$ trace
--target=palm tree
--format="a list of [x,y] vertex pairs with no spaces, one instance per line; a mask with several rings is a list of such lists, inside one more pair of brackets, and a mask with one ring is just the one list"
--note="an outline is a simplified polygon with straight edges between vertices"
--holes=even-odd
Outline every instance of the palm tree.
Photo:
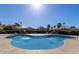
[[53,27],[51,27],[51,30],[53,30]]
[[55,30],[56,26],[56,25],[54,25],[53,27]]
[[65,28],[65,22],[63,22],[63,28]]
[[62,27],[62,23],[57,23],[57,28],[61,28]]
[[21,27],[22,26],[22,22],[20,22]]
[[1,27],[2,23],[0,20],[0,25]]
[[0,29],[3,29],[2,24],[0,21]]
[[16,26],[22,26],[18,23],[13,24]]
[[49,23],[47,26],[47,32],[51,31],[50,30],[50,26],[51,27]]

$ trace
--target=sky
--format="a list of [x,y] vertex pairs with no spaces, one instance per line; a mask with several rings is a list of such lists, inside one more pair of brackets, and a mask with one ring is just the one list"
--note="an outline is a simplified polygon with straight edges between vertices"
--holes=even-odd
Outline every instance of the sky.
[[1,5],[0,3],[0,21],[4,24],[14,24],[15,22],[19,23],[22,22],[22,25],[32,27],[37,27],[42,26],[46,27],[48,23],[49,24],[52,26],[53,26],[60,22],[62,23],[65,22],[65,26],[70,27],[70,26],[74,26],[79,27],[79,5],[77,4],[48,4],[42,5],[39,7],[40,6],[35,7],[34,5],[30,4],[3,4]]

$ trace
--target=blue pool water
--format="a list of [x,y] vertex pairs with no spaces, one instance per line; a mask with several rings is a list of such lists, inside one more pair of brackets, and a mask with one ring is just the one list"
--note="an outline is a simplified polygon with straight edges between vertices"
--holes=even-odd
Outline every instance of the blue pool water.
[[24,49],[30,49],[34,50],[47,49],[52,49],[60,47],[64,44],[64,39],[66,39],[66,37],[52,37],[54,36],[48,37],[37,37],[33,36],[35,37],[22,36],[14,36],[16,37],[12,37],[12,42],[11,43],[14,47]]

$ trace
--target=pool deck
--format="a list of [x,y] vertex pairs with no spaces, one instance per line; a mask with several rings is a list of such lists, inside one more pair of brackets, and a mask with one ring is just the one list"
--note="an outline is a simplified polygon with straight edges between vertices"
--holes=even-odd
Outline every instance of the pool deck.
[[60,47],[55,49],[41,50],[32,50],[22,49],[16,48],[11,45],[11,39],[6,38],[4,37],[8,36],[12,34],[0,34],[0,54],[79,54],[79,36],[77,37],[78,36],[73,36],[76,38],[72,39],[68,39],[64,41],[64,45]]

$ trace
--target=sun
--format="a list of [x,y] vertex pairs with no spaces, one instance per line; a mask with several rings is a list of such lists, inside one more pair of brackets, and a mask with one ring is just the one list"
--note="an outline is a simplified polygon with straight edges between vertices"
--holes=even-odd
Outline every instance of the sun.
[[41,9],[42,5],[40,4],[32,4],[32,7],[35,9]]
[[36,8],[37,8],[41,7],[41,4],[31,4]]

